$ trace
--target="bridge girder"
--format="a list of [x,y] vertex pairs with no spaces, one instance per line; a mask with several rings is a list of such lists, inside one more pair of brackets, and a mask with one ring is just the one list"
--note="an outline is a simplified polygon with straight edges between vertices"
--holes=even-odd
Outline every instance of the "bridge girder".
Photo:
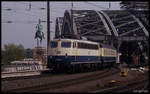
[[62,30],[61,32],[62,29],[63,19],[63,17],[58,17],[56,18],[55,31],[55,38],[57,38],[61,37]]
[[[110,36],[115,38],[124,37],[133,36],[140,37],[142,36],[149,37],[148,29],[146,28],[145,27],[139,18],[127,11],[123,10],[104,10],[100,11],[90,10],[72,10],[72,14],[71,11],[71,10],[66,10],[64,14],[62,26],[61,33],[61,37],[68,38],[75,38],[80,39],[83,37],[84,37],[90,40],[94,40],[96,41],[99,39],[105,40],[107,38],[97,38],[102,36],[104,37],[107,36],[107,37]],[[96,35],[97,37],[96,39],[95,37]]]

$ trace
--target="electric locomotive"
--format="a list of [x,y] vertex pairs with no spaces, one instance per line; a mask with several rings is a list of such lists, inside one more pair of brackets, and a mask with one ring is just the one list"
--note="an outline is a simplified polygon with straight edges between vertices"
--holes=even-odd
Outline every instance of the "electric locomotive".
[[107,46],[103,44],[95,42],[85,40],[69,39],[55,39],[50,42],[50,45],[48,49],[48,63],[47,67],[50,68],[52,68],[54,70],[65,70],[69,71],[74,69],[75,66],[80,65],[79,69],[84,68],[81,66],[84,66],[88,64],[95,64],[95,66],[109,65],[115,63],[116,61],[117,53],[115,48]]

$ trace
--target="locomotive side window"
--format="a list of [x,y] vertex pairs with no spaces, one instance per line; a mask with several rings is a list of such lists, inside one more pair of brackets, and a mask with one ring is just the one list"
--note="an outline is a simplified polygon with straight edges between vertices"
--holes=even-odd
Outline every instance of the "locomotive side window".
[[82,43],[78,42],[78,48],[91,49],[98,49],[98,45],[92,44]]
[[49,44],[51,44],[51,48],[56,48],[58,46],[58,42],[54,42],[54,41]]
[[61,45],[61,47],[67,48],[71,48],[71,42],[62,42]]

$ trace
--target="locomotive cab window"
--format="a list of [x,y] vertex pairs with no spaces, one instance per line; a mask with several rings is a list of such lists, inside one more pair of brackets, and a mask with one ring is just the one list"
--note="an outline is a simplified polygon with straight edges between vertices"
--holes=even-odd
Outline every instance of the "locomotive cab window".
[[51,47],[52,48],[56,48],[58,46],[58,42],[51,41],[53,42],[50,43]]
[[61,47],[66,48],[71,48],[71,42],[62,42],[61,45]]

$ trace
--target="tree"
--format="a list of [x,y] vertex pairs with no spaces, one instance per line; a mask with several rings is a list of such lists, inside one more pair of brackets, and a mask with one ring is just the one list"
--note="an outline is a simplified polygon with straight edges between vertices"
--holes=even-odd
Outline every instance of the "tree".
[[21,44],[17,45],[16,45],[12,43],[10,44],[5,44],[4,46],[4,50],[2,52],[2,62],[4,65],[11,64],[9,63],[15,60],[20,60],[25,58],[25,52],[24,48]]
[[29,48],[28,48],[25,50],[26,54],[26,58],[33,58],[33,50]]

